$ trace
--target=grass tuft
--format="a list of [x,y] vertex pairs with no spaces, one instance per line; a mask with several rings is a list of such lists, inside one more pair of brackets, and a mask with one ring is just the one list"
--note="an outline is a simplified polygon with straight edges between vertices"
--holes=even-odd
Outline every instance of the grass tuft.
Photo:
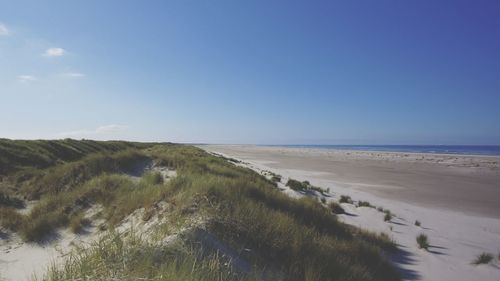
[[486,264],[490,263],[493,259],[493,255],[489,253],[484,252],[482,253],[476,257],[476,258],[472,263],[472,264],[477,265],[482,264]]
[[414,224],[416,225],[414,226],[421,226],[421,222],[418,220],[416,220]]
[[159,184],[163,184],[164,180],[162,174],[159,172],[148,172],[142,176],[142,180],[146,182],[148,184],[155,185]]
[[374,208],[374,206],[369,203],[371,202],[365,201],[359,201],[358,203],[358,207],[367,207]]
[[329,209],[335,214],[344,214],[345,212],[345,211],[338,203],[331,201],[328,205]]
[[72,232],[76,234],[82,233],[85,227],[87,227],[91,225],[91,220],[87,218],[84,217],[83,214],[78,214],[74,216],[71,219],[69,223],[69,227],[71,231]]
[[385,213],[384,217],[384,221],[387,222],[391,221],[392,217],[391,213]]
[[350,196],[345,195],[341,195],[339,202],[340,203],[346,203],[353,204],[353,202]]
[[423,234],[419,234],[416,239],[418,246],[420,249],[424,249],[427,250],[429,247],[430,246],[427,235]]

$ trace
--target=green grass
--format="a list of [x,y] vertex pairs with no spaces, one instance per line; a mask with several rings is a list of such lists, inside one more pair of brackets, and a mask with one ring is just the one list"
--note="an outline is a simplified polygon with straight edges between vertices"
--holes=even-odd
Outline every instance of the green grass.
[[2,191],[0,191],[0,207],[5,207],[22,208],[25,206],[24,201],[14,196],[12,196],[8,194],[6,194]]
[[281,182],[282,178],[280,175],[272,175],[271,180],[271,181],[276,182],[276,183]]
[[72,232],[76,234],[81,233],[84,229],[84,228],[89,226],[91,223],[90,219],[84,217],[83,214],[76,214],[71,218],[69,223],[69,227]]
[[286,184],[286,186],[290,187],[292,190],[299,191],[305,191],[309,189],[309,183],[307,182],[301,182],[293,179],[289,179]]
[[159,172],[149,172],[144,175],[143,176],[143,180],[150,184],[156,185],[157,184],[163,184],[163,177],[161,173]]
[[384,221],[387,222],[391,221],[392,217],[393,216],[389,213],[386,213],[384,216]]
[[343,208],[338,203],[331,201],[328,205],[329,209],[335,214],[344,214],[345,212]]
[[243,274],[236,271],[231,267],[228,259],[217,253],[206,253],[194,248],[190,245],[179,242],[171,245],[148,243],[139,236],[133,234],[127,237],[122,237],[114,232],[93,243],[89,248],[76,250],[72,254],[61,267],[52,266],[44,277],[36,280],[58,281],[63,280],[180,280],[192,281],[213,280],[259,280],[258,274]]
[[[396,246],[386,235],[370,233],[339,222],[332,213],[332,209],[311,198],[292,199],[275,188],[275,183],[251,170],[237,166],[231,160],[211,155],[193,146],[162,144],[137,149],[93,154],[70,162],[59,163],[35,172],[38,181],[22,180],[22,191],[26,197],[36,192],[41,200],[28,215],[22,216],[11,207],[0,207],[1,222],[18,233],[27,241],[41,241],[65,226],[78,233],[87,224],[82,214],[91,207],[98,205],[102,207],[103,228],[112,228],[120,224],[123,219],[139,208],[145,208],[143,220],[149,220],[156,210],[155,206],[161,202],[168,204],[169,209],[159,214],[167,220],[156,225],[158,238],[202,218],[206,230],[223,244],[232,249],[252,265],[252,273],[244,275],[227,266],[228,262],[213,252],[206,253],[190,247],[198,244],[187,235],[176,245],[157,245],[147,240],[114,236],[103,240],[89,249],[79,251],[61,267],[52,268],[43,279],[48,280],[84,279],[91,280],[107,279],[111,276],[128,280],[143,278],[150,280],[168,279],[187,280],[255,280],[257,275],[268,274],[279,280],[400,280],[399,274],[386,259],[384,252],[393,250]],[[155,173],[147,173],[138,182],[120,173],[144,158],[177,171],[177,176],[164,183]],[[289,184],[300,190],[317,190],[310,183],[290,180]]]
[[339,203],[347,203],[352,204],[353,202],[350,196],[345,195],[341,195],[340,200],[339,198]]
[[27,141],[23,140],[18,140],[0,139],[0,176],[25,169],[30,168],[45,168],[66,162],[75,161],[94,153],[111,153],[123,150],[143,148],[149,146],[149,144],[115,141],[101,141],[83,140],[79,141],[70,139],[50,141],[46,140]]
[[486,264],[490,263],[493,259],[493,255],[489,253],[484,252],[482,253],[476,257],[476,259],[471,263],[477,265],[482,264]]
[[420,249],[424,249],[427,250],[429,247],[430,246],[427,235],[423,234],[419,234],[416,239],[418,246]]
[[369,203],[371,202],[365,201],[359,201],[358,203],[358,207],[367,207],[374,208],[374,206]]

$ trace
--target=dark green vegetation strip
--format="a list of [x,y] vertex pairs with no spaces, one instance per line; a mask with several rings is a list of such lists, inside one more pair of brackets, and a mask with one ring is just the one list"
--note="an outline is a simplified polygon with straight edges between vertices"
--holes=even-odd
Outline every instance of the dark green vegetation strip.
[[[273,182],[249,169],[236,166],[231,162],[191,146],[168,144],[158,144],[111,153],[100,152],[72,162],[65,162],[37,172],[38,181],[18,179],[19,173],[9,178],[9,196],[28,196],[35,192],[41,200],[28,215],[20,215],[13,206],[5,205],[0,208],[1,225],[19,233],[27,240],[36,241],[62,227],[79,228],[82,212],[98,203],[103,206],[102,217],[110,228],[118,224],[128,215],[138,208],[152,209],[158,202],[165,202],[174,207],[162,214],[168,217],[170,224],[180,223],[202,216],[205,221],[205,231],[251,266],[250,273],[228,265],[227,261],[215,251],[208,252],[201,247],[196,235],[187,235],[177,244],[153,245],[139,239],[114,236],[103,240],[69,260],[62,267],[51,269],[45,279],[50,280],[82,279],[105,280],[111,276],[133,280],[143,278],[147,280],[337,280],[400,280],[397,272],[383,256],[383,252],[395,249],[388,237],[359,230],[339,222],[329,209],[313,199],[305,198],[298,200],[292,199],[280,192]],[[145,159],[176,170],[178,176],[167,182],[158,181],[155,176],[145,176],[139,181],[134,181],[121,173]],[[159,225],[167,229],[172,225]]]
[[118,141],[103,141],[83,140],[79,141],[70,139],[62,140],[18,140],[0,139],[0,177],[13,172],[27,168],[44,168],[65,162],[76,161],[90,154],[95,153],[115,152],[127,149],[133,149],[143,148],[152,144],[147,144]]

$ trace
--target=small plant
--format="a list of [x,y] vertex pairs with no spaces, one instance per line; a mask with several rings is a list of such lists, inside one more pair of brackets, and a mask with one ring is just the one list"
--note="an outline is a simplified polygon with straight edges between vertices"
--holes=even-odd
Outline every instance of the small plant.
[[159,172],[149,172],[144,175],[143,178],[147,183],[155,185],[158,184],[163,184],[163,177],[161,173]]
[[71,218],[69,225],[70,230],[74,233],[77,234],[82,232],[84,228],[90,225],[91,223],[90,219],[84,218],[82,214],[80,214]]
[[341,214],[345,213],[344,209],[337,203],[335,202],[330,202],[328,205],[329,209],[335,214]]
[[390,213],[386,213],[384,217],[384,221],[386,222],[391,220],[392,219],[392,215]]
[[421,222],[418,220],[415,221],[415,226],[421,226]]
[[486,264],[490,263],[493,259],[493,255],[489,253],[484,252],[477,256],[477,258],[471,263],[477,265],[482,264]]
[[383,207],[377,207],[377,211],[381,212],[385,212],[384,211]]
[[281,178],[282,180],[281,176],[277,175],[273,175],[271,179],[271,181],[275,182],[276,183],[281,182]]
[[320,199],[323,204],[326,204],[326,198],[322,197],[320,198],[322,199]]
[[416,239],[418,245],[420,249],[425,249],[426,251],[429,247],[430,246],[427,235],[423,234],[419,234]]
[[340,203],[347,203],[352,204],[353,202],[350,196],[345,195],[341,195],[339,202]]
[[304,183],[293,179],[289,179],[287,183],[286,182],[286,186],[290,187],[292,190],[299,191],[303,191],[307,189],[307,185]]
[[367,201],[359,201],[358,203],[358,207],[372,207],[373,209],[373,206]]

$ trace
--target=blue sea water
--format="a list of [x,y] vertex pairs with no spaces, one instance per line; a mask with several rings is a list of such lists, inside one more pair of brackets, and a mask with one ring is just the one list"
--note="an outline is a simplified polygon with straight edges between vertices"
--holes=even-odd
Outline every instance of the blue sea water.
[[274,146],[304,148],[316,148],[331,149],[348,150],[369,151],[392,152],[424,153],[448,154],[471,155],[483,155],[500,156],[500,145],[276,145]]

